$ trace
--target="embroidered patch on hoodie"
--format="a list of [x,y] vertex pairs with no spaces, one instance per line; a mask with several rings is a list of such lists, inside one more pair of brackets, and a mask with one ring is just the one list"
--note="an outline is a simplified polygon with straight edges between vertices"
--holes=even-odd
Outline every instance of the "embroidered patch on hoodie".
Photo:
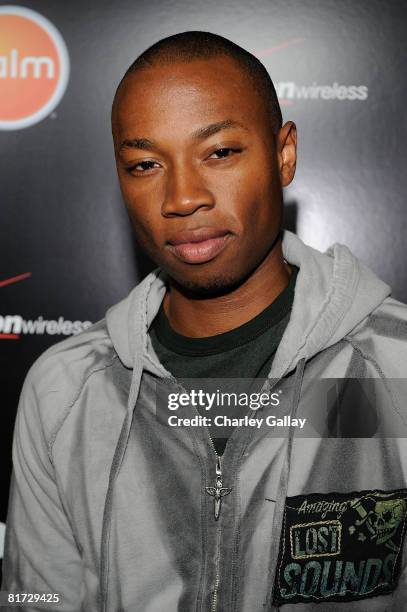
[[405,534],[407,509],[407,488],[391,491],[374,490],[348,493],[312,494],[289,497],[286,501],[273,598],[275,604],[333,601],[354,601],[388,593],[394,590],[400,573],[402,557],[402,548]]

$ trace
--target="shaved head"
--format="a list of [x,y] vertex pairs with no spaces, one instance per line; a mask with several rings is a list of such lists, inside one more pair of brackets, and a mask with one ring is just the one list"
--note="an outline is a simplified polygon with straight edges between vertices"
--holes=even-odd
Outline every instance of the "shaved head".
[[262,99],[263,103],[267,109],[271,128],[273,133],[277,133],[282,126],[282,115],[276,92],[272,81],[265,67],[256,57],[235,43],[219,35],[202,31],[187,31],[162,39],[151,46],[146,50],[130,65],[119,84],[113,104],[113,116],[118,93],[128,76],[144,69],[156,66],[171,65],[177,63],[188,63],[198,60],[212,59],[218,57],[228,57],[232,59],[250,80],[253,89]]

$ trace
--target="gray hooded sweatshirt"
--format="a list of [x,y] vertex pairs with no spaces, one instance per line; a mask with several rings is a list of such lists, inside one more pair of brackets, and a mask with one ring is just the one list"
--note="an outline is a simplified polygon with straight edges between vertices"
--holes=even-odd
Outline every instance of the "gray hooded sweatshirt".
[[[126,298],[108,311],[105,318],[80,334],[54,345],[35,362],[25,380],[17,413],[13,447],[13,471],[6,534],[2,590],[15,593],[59,594],[60,604],[24,602],[19,609],[76,612],[214,612],[389,611],[407,610],[407,554],[405,540],[407,492],[406,404],[402,384],[406,374],[407,307],[388,296],[391,290],[343,246],[336,244],[323,254],[306,245],[295,235],[286,230],[283,241],[284,258],[299,268],[290,319],[274,358],[265,389],[279,391],[286,400],[282,411],[292,419],[301,416],[313,420],[306,436],[293,425],[274,435],[271,427],[237,427],[229,440],[220,466],[206,427],[169,427],[156,408],[157,383],[178,392],[183,388],[157,360],[148,331],[166,291],[165,275],[158,269],[147,276]],[[374,388],[374,401],[363,407],[357,400],[347,410],[345,422],[367,421],[368,435],[337,435],[341,406],[336,391],[328,412],[314,393],[319,383],[364,380],[381,383]],[[391,437],[377,433],[386,417],[392,422]],[[214,516],[215,492],[222,501],[218,521]],[[194,414],[190,405],[178,409],[179,417]],[[263,417],[277,414],[275,406],[260,409]]]

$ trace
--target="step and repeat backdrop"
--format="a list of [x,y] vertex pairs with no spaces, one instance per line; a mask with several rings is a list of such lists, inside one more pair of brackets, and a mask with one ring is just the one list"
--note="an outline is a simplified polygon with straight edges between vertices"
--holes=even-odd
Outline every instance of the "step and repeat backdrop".
[[11,466],[11,440],[20,389],[27,370],[40,353],[50,345],[79,332],[104,316],[107,308],[124,297],[153,265],[140,253],[134,241],[116,179],[109,118],[114,91],[125,69],[138,54],[160,38],[186,30],[207,30],[226,36],[258,56],[274,80],[285,120],[295,120],[299,135],[299,158],[296,179],[285,192],[286,226],[296,231],[304,241],[324,251],[333,242],[343,242],[393,288],[393,296],[407,302],[407,270],[405,254],[407,172],[406,113],[407,86],[405,81],[407,8],[405,2],[392,0],[262,0],[208,0],[200,3],[187,0],[122,0],[118,4],[105,0],[58,1],[38,0],[24,4],[0,6],[0,378],[1,387],[0,468],[0,559],[2,552]]

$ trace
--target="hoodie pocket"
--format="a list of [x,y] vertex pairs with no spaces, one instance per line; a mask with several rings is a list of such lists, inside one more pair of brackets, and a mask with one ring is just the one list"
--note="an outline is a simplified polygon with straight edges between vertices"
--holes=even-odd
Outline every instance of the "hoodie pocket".
[[345,493],[334,492],[326,494],[315,493],[286,498],[277,569],[273,593],[273,605],[280,606],[286,603],[327,602],[331,601],[342,602],[356,601],[390,593],[396,588],[402,565],[402,549],[405,535],[407,508],[407,488],[389,491],[374,490]]

